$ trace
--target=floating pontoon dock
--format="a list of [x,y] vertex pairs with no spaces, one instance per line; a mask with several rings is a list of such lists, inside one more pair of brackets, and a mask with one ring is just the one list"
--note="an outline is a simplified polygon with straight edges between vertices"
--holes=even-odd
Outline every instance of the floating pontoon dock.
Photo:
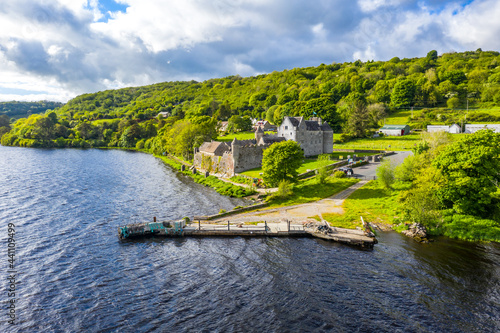
[[148,222],[127,225],[118,228],[118,235],[120,240],[135,239],[150,236],[175,237],[283,237],[314,237],[337,242],[371,249],[377,242],[376,238],[367,231],[330,227],[320,222],[316,223],[293,224],[289,221],[278,223],[274,223],[260,222],[256,224],[240,224],[242,223],[231,224],[229,220],[227,224],[203,224],[199,221],[187,226],[184,220],[178,221]]

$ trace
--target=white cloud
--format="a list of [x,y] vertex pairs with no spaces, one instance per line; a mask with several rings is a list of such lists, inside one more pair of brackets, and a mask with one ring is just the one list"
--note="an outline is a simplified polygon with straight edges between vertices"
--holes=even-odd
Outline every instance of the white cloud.
[[448,35],[462,45],[466,47],[475,48],[481,47],[485,49],[500,49],[500,40],[498,37],[500,34],[500,2],[492,0],[490,1],[481,1],[475,2],[461,10],[449,11],[448,14],[449,20],[448,31]]
[[277,70],[361,59],[387,60],[395,56],[404,57],[422,56],[434,48],[440,53],[451,50],[486,49],[499,49],[500,18],[500,2],[493,0],[476,0],[464,7],[464,1],[426,0],[361,0],[354,2],[339,0],[307,2],[299,0],[212,0],[117,0],[128,7],[124,12],[104,13],[107,9],[100,6],[98,0],[19,0],[4,2],[0,8],[0,70],[2,74],[0,88],[19,89],[52,96],[68,96],[112,88],[174,80],[200,80],[237,74],[244,76]]

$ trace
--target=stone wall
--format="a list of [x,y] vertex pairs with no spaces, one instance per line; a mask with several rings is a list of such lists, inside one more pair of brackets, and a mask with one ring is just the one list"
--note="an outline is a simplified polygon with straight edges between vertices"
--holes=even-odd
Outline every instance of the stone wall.
[[197,152],[194,157],[193,162],[194,167],[198,170],[204,171],[208,171],[209,173],[221,175],[225,177],[232,177],[234,174],[234,164],[232,154],[228,152],[224,153],[223,156],[216,156],[199,152]]
[[255,168],[261,167],[262,164],[263,150],[269,147],[269,145],[248,145],[246,146],[232,145],[232,153],[234,164],[234,173],[238,173]]
[[323,133],[323,154],[328,154],[333,153],[333,132],[330,132],[326,131],[324,132]]
[[[297,131],[297,141],[301,146],[304,151],[304,156],[310,156],[319,155],[323,153],[323,132],[319,131]],[[333,143],[332,146],[333,148]]]

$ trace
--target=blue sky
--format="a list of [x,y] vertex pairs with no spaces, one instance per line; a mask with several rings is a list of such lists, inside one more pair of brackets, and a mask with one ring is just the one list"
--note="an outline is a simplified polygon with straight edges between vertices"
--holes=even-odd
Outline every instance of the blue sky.
[[500,0],[472,0],[454,1],[432,0],[317,0],[313,1],[291,0],[77,0],[4,0],[0,5],[0,100],[55,100],[64,102],[79,94],[122,87],[143,85],[172,80],[198,80],[235,75],[247,76],[293,68],[357,60],[387,60],[393,57],[419,57],[434,49],[439,53],[470,50],[500,50]]

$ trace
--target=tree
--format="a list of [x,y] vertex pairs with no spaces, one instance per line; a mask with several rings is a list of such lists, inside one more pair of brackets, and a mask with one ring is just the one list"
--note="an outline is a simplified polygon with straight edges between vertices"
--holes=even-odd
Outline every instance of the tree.
[[231,115],[231,108],[229,103],[227,100],[222,104],[221,104],[218,111],[219,111],[219,116],[220,120],[227,120]]
[[500,188],[500,133],[495,133],[490,130],[482,130],[465,137],[460,141],[448,145],[436,158],[433,162],[433,166],[440,170],[447,180],[446,185],[439,192],[440,197],[447,207],[453,208],[460,213],[485,217],[493,211],[498,202],[492,205],[494,199],[492,195]]
[[456,109],[460,107],[460,99],[454,95],[447,100],[447,107],[452,109]]
[[264,173],[263,178],[266,183],[272,186],[276,186],[280,181],[284,180],[295,181],[297,176],[297,170],[301,165],[304,156],[299,144],[293,141],[282,141],[272,145],[263,152],[262,168]]
[[300,109],[300,115],[307,119],[313,116],[318,116],[328,123],[333,130],[336,131],[340,129],[339,122],[340,124],[340,120],[336,110],[335,104],[330,99],[325,97],[320,97],[322,98],[317,98],[307,101],[305,105]]
[[243,117],[235,115],[231,117],[228,121],[228,131],[232,132],[239,131],[250,131],[252,128],[252,123],[251,119],[247,116],[243,116]]
[[415,96],[416,88],[414,83],[410,80],[406,79],[398,80],[395,85],[391,94],[391,102],[393,106],[398,108],[403,107],[409,107],[413,102]]
[[377,169],[376,171],[377,179],[380,185],[385,188],[387,189],[391,189],[393,184],[395,180],[395,172],[394,167],[391,162],[390,160],[385,160]]
[[434,61],[438,59],[438,52],[435,50],[431,50],[433,51],[428,52],[426,58],[426,59],[430,61]]
[[274,124],[274,114],[275,110],[279,107],[276,105],[275,105],[271,107],[266,111],[266,120],[270,123]]
[[425,225],[428,227],[434,227],[437,220],[440,215],[439,210],[442,208],[440,200],[437,194],[445,182],[444,178],[439,171],[432,167],[428,167],[421,170],[418,173],[415,178],[414,187],[409,190],[402,192],[399,200],[403,203],[402,207],[404,218],[405,220],[420,223]]
[[332,162],[329,155],[328,154],[318,155],[318,165],[316,179],[319,184],[323,184],[328,176],[329,175],[328,164],[329,166]]
[[460,70],[452,70],[450,71],[446,71],[443,75],[443,79],[444,81],[447,80],[451,81],[453,84],[457,85],[467,80],[467,78],[464,72]]
[[369,112],[367,108],[365,103],[359,101],[350,107],[351,111],[345,128],[345,132],[349,135],[353,137],[366,137],[366,132],[370,127],[371,124]]
[[383,119],[387,116],[386,109],[385,105],[382,103],[375,103],[377,104],[372,104],[368,105],[367,109],[369,117],[371,127],[378,127],[379,125],[379,121]]
[[6,133],[10,131],[11,127],[10,126],[10,120],[8,116],[6,115],[0,115],[0,138]]
[[54,124],[50,118],[48,117],[41,117],[36,120],[33,130],[32,135],[34,139],[43,140],[48,140],[52,139],[53,133],[53,128]]
[[10,118],[6,115],[0,115],[0,127],[10,127]]

